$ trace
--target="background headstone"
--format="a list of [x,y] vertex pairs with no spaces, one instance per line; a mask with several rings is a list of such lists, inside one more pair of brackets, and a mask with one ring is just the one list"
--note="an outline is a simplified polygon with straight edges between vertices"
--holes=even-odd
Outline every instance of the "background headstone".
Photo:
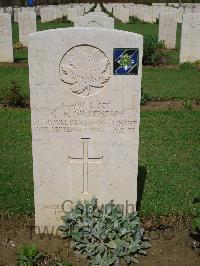
[[90,198],[95,195],[101,204],[107,203],[113,198],[116,204],[121,204],[131,211],[135,208],[137,197],[138,154],[141,86],[142,56],[143,39],[141,35],[123,31],[92,28],[69,28],[38,32],[29,36],[29,70],[32,122],[32,140],[35,210],[35,218],[36,224],[42,231],[46,225],[51,230],[61,224],[62,206],[66,209],[64,203],[74,202],[78,199]]
[[105,16],[103,17],[107,16],[108,18],[108,14],[107,14],[103,12],[90,12],[85,15],[86,16],[90,15],[99,16]]
[[167,48],[171,49],[175,49],[176,45],[176,40],[177,22],[177,18],[176,13],[172,12],[165,12],[167,13],[162,12],[160,13],[159,24],[159,41],[164,41],[165,44]]
[[28,47],[28,35],[37,31],[36,24],[36,13],[34,12],[20,12],[18,15],[19,34],[19,40],[20,42],[23,46]]
[[74,22],[74,26],[77,27],[92,27],[103,28],[107,28],[114,29],[114,19],[110,17],[102,16],[90,15],[86,15],[88,16],[82,16],[75,18]]
[[13,50],[12,35],[11,16],[11,15],[7,13],[3,13],[1,14],[0,15],[0,62],[13,62]]
[[183,15],[182,31],[181,40],[180,58],[180,62],[193,62],[199,60],[200,60],[200,13],[193,13],[189,14],[189,13]]

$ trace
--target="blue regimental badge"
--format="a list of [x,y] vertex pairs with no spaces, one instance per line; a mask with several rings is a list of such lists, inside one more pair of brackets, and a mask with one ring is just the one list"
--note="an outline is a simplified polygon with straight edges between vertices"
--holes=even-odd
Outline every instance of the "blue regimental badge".
[[138,75],[139,56],[139,49],[137,48],[115,48],[113,51],[113,74],[116,75]]

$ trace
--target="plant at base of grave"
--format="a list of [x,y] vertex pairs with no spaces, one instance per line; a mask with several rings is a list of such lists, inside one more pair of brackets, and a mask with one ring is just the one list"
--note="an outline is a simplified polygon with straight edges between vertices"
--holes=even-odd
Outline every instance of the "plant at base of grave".
[[142,22],[139,18],[132,16],[130,16],[129,19],[129,24],[134,24],[139,22],[142,23]]
[[20,42],[16,42],[13,47],[14,47],[14,49],[18,50],[24,48],[22,44]]
[[58,262],[57,261],[56,266],[72,266],[72,264],[66,261],[62,261],[64,262]]
[[26,246],[26,245],[22,247],[20,253],[18,255],[18,264],[17,262],[16,266],[36,266],[43,258],[44,257],[42,253],[38,251],[38,250],[35,245]]
[[15,81],[12,81],[6,96],[5,97],[4,104],[5,106],[14,107],[26,107],[27,105],[27,97],[23,96],[21,93],[20,88]]
[[180,69],[192,69],[196,68],[195,64],[190,62],[185,62],[180,64]]
[[198,218],[194,218],[192,222],[192,229],[198,233],[200,236],[200,217],[196,217]]
[[192,248],[199,253],[200,256],[200,206],[199,208],[200,204],[200,197],[195,197],[193,200],[193,204],[197,204],[196,213],[196,219],[195,217],[192,221],[192,230],[193,230],[191,235],[194,241],[193,240]]
[[164,42],[162,41],[158,41],[156,35],[148,34],[144,36],[144,41],[143,60],[143,64],[146,65],[157,65],[162,63],[167,60],[168,62],[167,55],[164,54],[161,49],[165,48]]
[[193,109],[192,108],[193,101],[191,99],[187,99],[184,104],[186,109],[189,110]]
[[89,201],[83,201],[85,202],[78,201],[74,208],[63,217],[64,224],[58,228],[63,232],[63,238],[70,238],[72,246],[77,252],[79,254],[89,259],[91,264],[94,266],[101,266],[118,265],[120,260],[124,260],[126,263],[137,262],[138,254],[146,254],[146,249],[150,247],[149,239],[144,237],[144,231],[140,226],[139,218],[136,212],[134,213],[124,214],[121,208],[112,201],[99,209],[96,198],[93,198]]
[[200,60],[196,61],[194,62],[196,63],[194,63],[197,68],[200,69]]
[[145,92],[144,91],[142,87],[141,92],[141,99],[140,104],[143,105],[147,104],[150,100],[151,101],[152,98]]
[[50,22],[51,23],[69,23],[72,21],[69,21],[67,16],[62,16],[64,17],[58,18]]

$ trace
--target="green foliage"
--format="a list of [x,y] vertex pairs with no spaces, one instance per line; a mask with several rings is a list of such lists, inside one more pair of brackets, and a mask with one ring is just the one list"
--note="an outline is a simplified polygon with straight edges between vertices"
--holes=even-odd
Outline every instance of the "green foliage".
[[197,205],[195,209],[195,211],[196,219],[195,217],[192,221],[191,227],[192,225],[192,230],[193,230],[190,235],[195,241],[193,241],[192,246],[193,250],[196,251],[200,256],[200,197],[195,197],[193,200],[193,204]]
[[187,99],[184,104],[186,109],[189,110],[193,109],[192,108],[193,101],[191,99]]
[[180,68],[183,69],[197,69],[195,68],[200,69],[200,60],[198,60],[194,62],[185,62],[180,64]]
[[6,94],[4,104],[5,106],[14,107],[27,107],[27,97],[23,96],[21,93],[21,89],[17,84],[15,81],[11,81],[11,84],[8,91],[7,96]]
[[37,265],[38,262],[42,260],[44,256],[43,255],[41,252],[39,252],[35,245],[26,246],[26,245],[22,247],[19,254],[18,255],[18,264],[17,262],[16,266],[33,266]]
[[165,46],[163,42],[157,40],[157,36],[153,34],[148,34],[144,36],[144,43],[143,60],[143,64],[146,65],[157,65],[163,63],[166,58],[166,56],[162,51],[161,49],[165,48]]
[[141,93],[141,105],[145,105],[146,104],[150,101],[151,101],[152,98],[145,92],[144,91],[142,88]]
[[193,205],[194,203],[197,207],[196,208],[196,218],[193,219],[192,224],[192,228],[195,232],[199,234],[199,240],[200,238],[200,197],[195,197],[193,201]]
[[185,62],[180,64],[180,69],[192,69],[196,68],[195,64],[190,62]]
[[200,235],[200,217],[196,217],[198,218],[194,218],[192,222],[192,229],[195,231],[199,232]]
[[55,265],[58,266],[72,266],[72,264],[67,261],[62,261],[64,262],[59,262]]
[[15,43],[13,47],[14,47],[15,50],[18,50],[23,48],[23,46],[19,41]]
[[97,201],[94,197],[91,201],[77,202],[76,206],[68,213],[63,218],[64,224],[58,228],[63,232],[63,237],[71,238],[74,249],[80,254],[88,258],[93,266],[101,265],[99,266],[117,265],[121,259],[126,261],[126,263],[137,262],[137,254],[146,254],[145,248],[146,249],[150,247],[149,241],[144,236],[144,232],[141,228],[139,219],[136,212],[124,215],[122,209],[115,205],[113,201],[100,208],[97,205]]
[[200,68],[200,60],[199,60],[194,63],[197,68]]
[[70,21],[69,21],[67,16],[63,16],[62,18],[58,18],[50,22],[51,23],[70,23]]
[[132,16],[130,16],[129,19],[129,24],[134,24],[140,22],[138,23],[142,23],[142,22],[139,18]]

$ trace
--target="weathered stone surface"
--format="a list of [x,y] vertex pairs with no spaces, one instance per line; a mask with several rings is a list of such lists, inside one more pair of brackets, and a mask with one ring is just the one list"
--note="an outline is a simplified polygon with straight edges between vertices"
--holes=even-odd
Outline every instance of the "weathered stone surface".
[[199,60],[200,60],[200,13],[192,13],[190,14],[184,14],[183,17],[182,29],[181,42],[180,58],[180,62],[188,62],[186,61],[193,62]]
[[172,12],[173,13],[168,12],[166,13],[162,12],[161,14],[160,12],[159,25],[159,40],[164,42],[167,48],[171,49],[175,49],[176,45],[176,40],[177,22],[177,18],[176,13]]
[[[141,35],[123,31],[89,28],[69,28],[40,32],[30,35],[29,40],[30,96],[31,96],[33,165],[35,204],[35,221],[42,231],[46,225],[50,231],[61,223],[60,217],[67,208],[69,201],[74,203],[78,199],[91,198],[94,194],[98,199],[100,205],[114,199],[116,204],[122,204],[131,212],[135,208],[137,197],[138,152],[139,138],[140,104],[141,87],[142,55],[143,39]],[[113,59],[118,47],[123,48],[135,48],[119,56]],[[117,75],[118,71],[128,71],[129,75]],[[136,59],[130,59],[134,54]]]
[[36,13],[34,12],[20,12],[18,15],[19,34],[19,40],[20,42],[23,46],[28,47],[28,35],[37,31],[36,24]]
[[107,28],[114,29],[114,19],[110,17],[102,16],[91,15],[93,14],[85,16],[81,16],[77,18],[75,18],[74,22],[74,26],[77,27],[92,27],[103,28]]
[[13,62],[13,51],[12,34],[11,19],[11,15],[7,13],[3,13],[1,14],[0,15],[0,62]]

